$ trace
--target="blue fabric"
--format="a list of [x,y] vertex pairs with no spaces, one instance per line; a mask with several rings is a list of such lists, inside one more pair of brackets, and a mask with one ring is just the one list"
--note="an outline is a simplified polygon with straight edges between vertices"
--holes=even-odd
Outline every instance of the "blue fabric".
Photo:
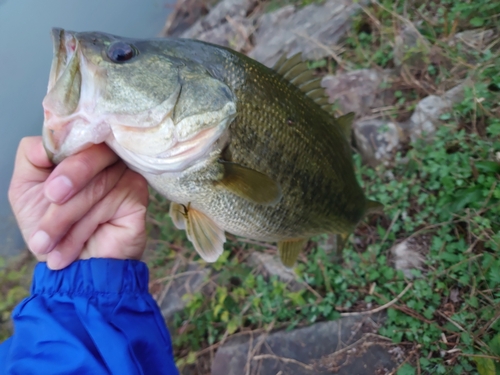
[[148,374],[177,375],[169,333],[156,303],[148,291],[148,270],[146,265],[140,261],[103,259],[94,258],[75,262],[61,271],[50,271],[44,263],[39,263],[35,269],[31,291],[31,296],[22,301],[13,312],[14,335],[0,345],[0,374],[36,375],[75,374],[118,374],[123,375]]

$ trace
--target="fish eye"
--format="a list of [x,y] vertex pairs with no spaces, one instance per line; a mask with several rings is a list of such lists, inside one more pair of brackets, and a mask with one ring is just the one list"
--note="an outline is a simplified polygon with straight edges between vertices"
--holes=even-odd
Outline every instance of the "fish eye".
[[114,62],[119,63],[127,61],[131,59],[138,54],[136,50],[132,45],[119,41],[110,45],[107,51],[107,55],[110,60]]

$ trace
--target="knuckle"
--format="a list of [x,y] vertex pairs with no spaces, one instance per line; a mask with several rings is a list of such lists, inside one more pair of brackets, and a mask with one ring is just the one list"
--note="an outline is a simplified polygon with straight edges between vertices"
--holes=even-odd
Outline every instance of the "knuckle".
[[91,185],[89,191],[89,195],[88,199],[93,202],[99,201],[106,193],[108,184],[109,176],[107,170],[95,177]]
[[76,172],[80,175],[85,177],[87,179],[95,174],[94,167],[95,163],[94,162],[88,153],[83,153],[76,154],[73,167],[72,165],[70,170]]

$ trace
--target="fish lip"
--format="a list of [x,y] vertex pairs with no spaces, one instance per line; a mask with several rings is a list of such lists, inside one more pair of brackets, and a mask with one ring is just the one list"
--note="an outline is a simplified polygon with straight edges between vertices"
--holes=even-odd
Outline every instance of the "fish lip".
[[[42,131],[43,145],[49,159],[56,164],[63,160],[66,157],[61,149],[61,145],[70,130],[68,127],[71,120],[64,124],[65,121],[54,121],[53,115],[59,116],[55,107],[51,106],[47,107],[46,99],[54,88],[72,60],[71,58],[79,59],[75,55],[77,52],[77,40],[73,32],[55,27],[51,29],[51,36],[53,48],[53,56],[48,83],[47,92],[42,104],[44,108],[44,124]],[[57,139],[55,132],[60,133],[64,133],[63,139]]]

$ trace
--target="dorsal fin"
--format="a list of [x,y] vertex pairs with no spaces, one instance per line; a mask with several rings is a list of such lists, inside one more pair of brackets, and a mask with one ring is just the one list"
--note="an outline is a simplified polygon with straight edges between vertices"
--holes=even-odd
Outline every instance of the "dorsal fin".
[[287,59],[286,52],[275,64],[272,69],[282,76],[297,87],[319,105],[324,110],[332,115],[334,114],[333,109],[333,105],[329,105],[329,98],[325,90],[321,85],[322,78],[314,75],[314,70],[309,69],[307,62],[302,60],[302,54],[298,53]]

